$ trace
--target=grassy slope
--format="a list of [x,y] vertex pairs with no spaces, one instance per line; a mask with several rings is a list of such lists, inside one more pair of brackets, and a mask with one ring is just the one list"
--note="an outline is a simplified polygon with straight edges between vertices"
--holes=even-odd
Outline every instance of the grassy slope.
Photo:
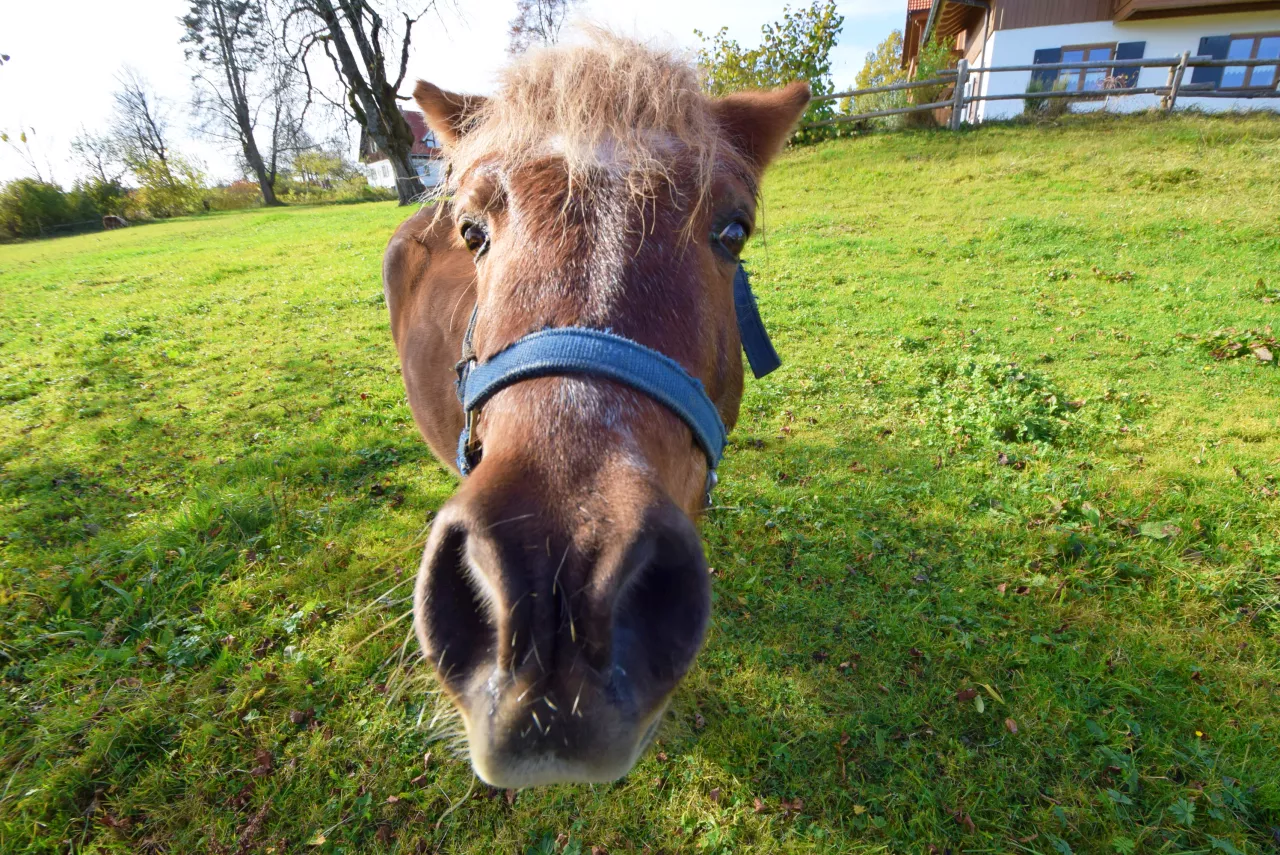
[[0,780],[0,851],[59,851],[67,839],[89,851],[263,849],[322,851],[553,851],[557,834],[588,851],[952,851],[1270,852],[1280,817],[1280,500],[1269,474],[1280,468],[1280,373],[1253,360],[1214,361],[1184,335],[1273,324],[1280,310],[1257,293],[1280,290],[1280,120],[1071,120],[1059,128],[887,135],[789,153],[766,186],[767,240],[750,251],[758,294],[787,366],[750,389],[705,535],[717,576],[714,627],[658,746],[623,784],[488,795],[473,780],[428,721],[435,704],[396,665],[406,623],[364,640],[402,615],[424,523],[453,487],[412,430],[379,297],[379,251],[402,211],[388,205],[246,213],[0,249]]

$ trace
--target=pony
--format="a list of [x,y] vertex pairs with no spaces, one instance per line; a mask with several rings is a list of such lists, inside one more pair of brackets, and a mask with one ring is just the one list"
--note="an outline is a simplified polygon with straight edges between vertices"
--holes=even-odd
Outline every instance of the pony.
[[384,291],[410,409],[423,438],[445,466],[469,468],[456,448],[462,431],[484,453],[433,520],[414,588],[414,628],[424,656],[461,720],[472,767],[484,782],[504,789],[561,782],[607,782],[624,776],[651,743],[671,697],[702,645],[710,610],[709,572],[695,523],[707,502],[712,464],[678,413],[634,387],[586,372],[536,376],[505,386],[468,417],[458,399],[459,359],[465,351],[482,364],[534,332],[567,328],[607,331],[663,355],[698,382],[726,427],[737,421],[744,372],[732,290],[739,257],[754,228],[760,180],[811,99],[807,83],[715,98],[703,94],[696,70],[681,55],[598,31],[583,43],[531,51],[507,68],[493,97],[456,94],[419,80],[413,96],[444,148],[447,178],[440,198],[402,223],[383,256]]

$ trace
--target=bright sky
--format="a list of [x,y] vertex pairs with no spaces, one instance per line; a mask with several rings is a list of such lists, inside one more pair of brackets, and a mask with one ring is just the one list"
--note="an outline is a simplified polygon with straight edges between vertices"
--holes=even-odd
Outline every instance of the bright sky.
[[[116,74],[125,63],[137,67],[173,105],[174,147],[204,162],[211,177],[224,180],[234,175],[231,153],[192,135],[188,107],[191,92],[190,73],[183,59],[179,18],[188,6],[183,0],[39,0],[0,0],[0,53],[12,57],[0,69],[0,128],[14,135],[19,128],[35,129],[31,146],[43,175],[69,186],[79,173],[70,158],[69,144],[82,124],[91,130],[102,128],[109,115]],[[485,93],[493,88],[495,71],[504,64],[508,22],[514,13],[515,0],[465,0],[452,5],[443,3],[452,10],[418,24],[412,46],[406,91],[419,76],[451,90]],[[585,17],[621,32],[666,44],[695,48],[694,28],[711,33],[724,26],[744,45],[757,45],[762,24],[779,19],[785,0],[586,0],[582,7]],[[837,86],[850,85],[866,54],[892,30],[903,26],[904,0],[840,0],[838,5],[845,20],[840,42],[833,53],[833,75]],[[20,158],[6,147],[0,150],[0,181],[30,173]],[[808,0],[792,0],[795,7]]]

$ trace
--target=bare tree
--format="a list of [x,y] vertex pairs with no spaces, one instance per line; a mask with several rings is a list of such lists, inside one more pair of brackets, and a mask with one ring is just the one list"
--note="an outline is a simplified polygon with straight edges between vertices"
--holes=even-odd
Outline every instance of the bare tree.
[[71,150],[75,157],[92,178],[104,184],[116,184],[122,179],[127,169],[119,140],[110,134],[92,134],[82,125],[80,131],[71,142]]
[[[413,133],[400,111],[398,89],[405,79],[414,25],[435,5],[435,0],[426,0],[414,16],[402,11],[399,31],[385,22],[372,0],[275,0],[281,7],[282,35],[294,64],[305,78],[308,96],[318,94],[358,123],[376,147],[386,155],[395,173],[397,194],[401,205],[408,204],[425,191],[409,157],[414,142]],[[318,48],[329,61],[343,88],[342,99],[328,98],[317,86],[309,63]],[[398,45],[398,70],[393,80],[388,69],[388,51]]]
[[[291,146],[306,110],[295,111],[290,102],[295,100],[292,71],[274,60],[267,10],[263,0],[190,0],[189,12],[181,20],[186,30],[181,41],[188,45],[185,56],[200,69],[192,76],[197,85],[196,110],[206,121],[202,129],[209,135],[238,145],[246,168],[256,177],[266,206],[281,205],[274,192],[281,152]],[[266,139],[259,139],[263,125],[267,130]]]
[[120,88],[113,93],[116,110],[111,129],[121,146],[125,161],[133,168],[142,163],[157,161],[167,169],[169,158],[168,136],[170,108],[168,104],[153,91],[149,83],[135,68],[125,66],[117,77]]
[[573,8],[579,5],[583,0],[517,0],[517,13],[509,25],[509,40],[508,53],[519,54],[536,45],[550,45],[558,42],[562,27]]

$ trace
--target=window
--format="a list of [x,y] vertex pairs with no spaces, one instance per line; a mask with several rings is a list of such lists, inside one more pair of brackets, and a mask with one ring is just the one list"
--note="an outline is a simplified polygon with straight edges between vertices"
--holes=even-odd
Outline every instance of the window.
[[428,130],[425,135],[421,139],[421,143],[425,146],[431,148],[439,148],[439,143],[433,131]]
[[[1081,69],[1065,69],[1059,72],[1056,86],[1067,91],[1093,91],[1103,89],[1105,80],[1110,76],[1110,70],[1106,68],[1083,68]],[[1062,63],[1108,61],[1114,58],[1115,44],[1062,48]]]
[[1092,92],[1136,87],[1142,68],[1126,63],[1143,59],[1146,41],[1112,44],[1073,46],[1039,49],[1034,52],[1033,64],[1038,66],[1092,62],[1114,62],[1113,67],[1052,69],[1036,70],[1032,72],[1029,91],[1047,91],[1055,89],[1074,92]]
[[1220,88],[1275,88],[1280,67],[1280,34],[1260,34],[1231,36],[1225,59],[1278,59],[1277,65],[1251,66],[1229,66],[1224,69],[1221,80]]

